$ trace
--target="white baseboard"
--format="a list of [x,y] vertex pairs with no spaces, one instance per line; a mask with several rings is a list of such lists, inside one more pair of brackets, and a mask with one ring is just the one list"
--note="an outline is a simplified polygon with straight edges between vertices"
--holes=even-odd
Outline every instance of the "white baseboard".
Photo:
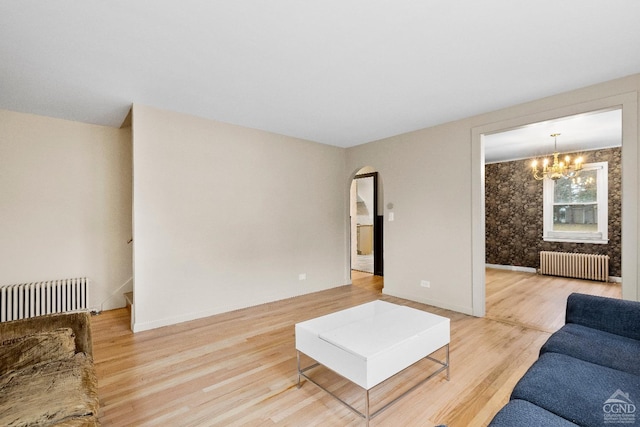
[[506,270],[524,272],[533,273],[537,273],[537,268],[506,265],[489,264],[485,264],[486,267],[489,268],[499,269]]
[[406,293],[390,292],[383,288],[383,294],[416,302],[461,313],[473,316],[473,307],[467,307],[449,303],[424,297],[424,296]]
[[[537,273],[537,269],[529,267],[525,267],[505,265],[489,264],[488,263],[484,265],[488,268],[500,269],[504,270],[517,271],[522,272]],[[609,282],[618,283],[622,283],[622,278],[615,276],[609,276]]]

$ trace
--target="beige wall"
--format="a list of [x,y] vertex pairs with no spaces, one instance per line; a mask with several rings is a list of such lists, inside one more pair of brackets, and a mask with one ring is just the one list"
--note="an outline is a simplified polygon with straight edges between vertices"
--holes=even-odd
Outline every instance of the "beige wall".
[[[91,306],[107,309],[125,304],[120,294],[131,285],[131,190],[131,138],[133,142],[136,330],[142,330],[349,283],[349,190],[353,176],[364,165],[379,171],[379,214],[385,213],[385,293],[481,316],[484,310],[484,201],[482,134],[549,119],[619,105],[623,105],[623,185],[622,273],[624,298],[640,298],[638,270],[638,138],[640,74],[556,96],[355,147],[346,150],[292,138],[136,105],[133,113],[133,139],[130,129],[114,129],[0,110],[0,234],[1,284],[79,276],[91,278]],[[387,203],[394,203],[395,221],[389,223]],[[419,287],[420,280],[430,280],[431,288]],[[308,275],[306,281],[297,280],[300,273]]]
[[[471,162],[468,129],[457,123],[426,129],[347,149],[347,172],[354,173],[364,165],[372,165],[384,181],[383,208],[377,214],[385,214],[384,235],[384,293],[448,308],[467,313],[471,313],[471,270],[463,266],[471,264],[470,181],[469,166]],[[393,203],[394,221],[388,222],[388,203]],[[420,280],[430,280],[431,288],[420,287]],[[451,174],[450,165],[461,165]]]
[[[344,149],[134,104],[133,108],[135,309],[134,331],[143,330],[342,285],[349,282],[348,254],[344,247],[348,241],[347,186],[343,185],[344,169]],[[306,274],[306,280],[298,280],[301,273]]]
[[[612,81],[509,108],[374,142],[347,149],[345,188],[355,171],[363,165],[373,165],[384,179],[384,203],[394,203],[395,221],[388,222],[388,210],[385,205],[385,240],[384,245],[385,293],[477,315],[484,315],[484,163],[482,151],[482,134],[552,118],[623,104],[623,296],[628,299],[638,299],[638,186],[637,182],[638,152],[638,91],[640,87],[640,74]],[[431,288],[420,287],[420,280],[430,280]]]
[[90,306],[99,310],[125,306],[122,292],[131,289],[132,264],[132,247],[127,243],[131,236],[131,129],[117,129],[0,110],[0,261],[0,285],[87,276],[90,280]]

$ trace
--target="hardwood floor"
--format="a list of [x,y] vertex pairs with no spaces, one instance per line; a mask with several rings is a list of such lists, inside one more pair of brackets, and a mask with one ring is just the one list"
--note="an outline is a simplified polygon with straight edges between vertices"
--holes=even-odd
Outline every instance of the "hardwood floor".
[[381,293],[383,288],[383,277],[374,275],[371,273],[363,272],[355,270],[352,270],[351,274],[352,280],[352,284],[361,288],[373,291],[374,292]]
[[[540,347],[554,329],[560,326],[567,292],[578,290],[588,293],[615,294],[620,285],[594,285],[590,282],[553,278],[490,269],[487,273],[487,318],[478,318],[383,295],[377,291],[358,286],[346,286],[136,334],[131,334],[127,309],[108,311],[92,318],[94,353],[101,404],[100,422],[105,426],[363,426],[364,421],[309,382],[297,389],[294,323],[377,299],[406,305],[449,317],[451,321],[451,381],[446,381],[443,373],[416,389],[372,421],[371,426],[426,426],[446,424],[450,427],[484,426],[507,400],[514,385],[536,358]],[[433,365],[425,359],[374,389],[371,395],[373,410],[421,379]],[[314,375],[343,398],[355,404],[362,401],[363,391],[327,370],[317,369]]]
[[513,323],[530,328],[552,333],[564,325],[566,299],[572,292],[579,292],[617,298],[621,298],[621,285],[619,284],[571,279],[495,269],[487,269],[486,280],[486,317],[490,319]]

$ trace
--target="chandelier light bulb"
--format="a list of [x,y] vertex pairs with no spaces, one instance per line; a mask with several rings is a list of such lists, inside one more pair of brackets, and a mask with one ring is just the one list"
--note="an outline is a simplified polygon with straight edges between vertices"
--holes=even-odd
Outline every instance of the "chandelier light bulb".
[[583,158],[581,157],[576,158],[573,164],[571,164],[571,158],[568,154],[564,157],[564,161],[559,161],[559,153],[557,149],[557,136],[561,135],[557,133],[551,134],[554,139],[553,163],[550,166],[548,157],[543,160],[542,170],[538,170],[538,161],[534,159],[531,164],[532,171],[533,175],[536,180],[541,180],[545,178],[556,180],[563,178],[572,178],[578,175],[582,167]]

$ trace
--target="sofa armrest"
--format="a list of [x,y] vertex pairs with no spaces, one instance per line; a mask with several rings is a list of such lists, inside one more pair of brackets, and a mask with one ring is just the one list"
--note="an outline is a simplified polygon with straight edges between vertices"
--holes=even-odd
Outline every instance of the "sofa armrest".
[[61,328],[71,328],[75,335],[76,352],[83,352],[92,357],[92,343],[90,323],[90,315],[88,311],[77,311],[68,313],[52,314],[5,322],[0,322],[0,341],[24,336],[39,332],[49,331]]
[[591,328],[634,339],[640,340],[640,302],[630,301],[576,293],[572,293],[568,298],[566,312],[566,324],[570,323],[579,324]]

